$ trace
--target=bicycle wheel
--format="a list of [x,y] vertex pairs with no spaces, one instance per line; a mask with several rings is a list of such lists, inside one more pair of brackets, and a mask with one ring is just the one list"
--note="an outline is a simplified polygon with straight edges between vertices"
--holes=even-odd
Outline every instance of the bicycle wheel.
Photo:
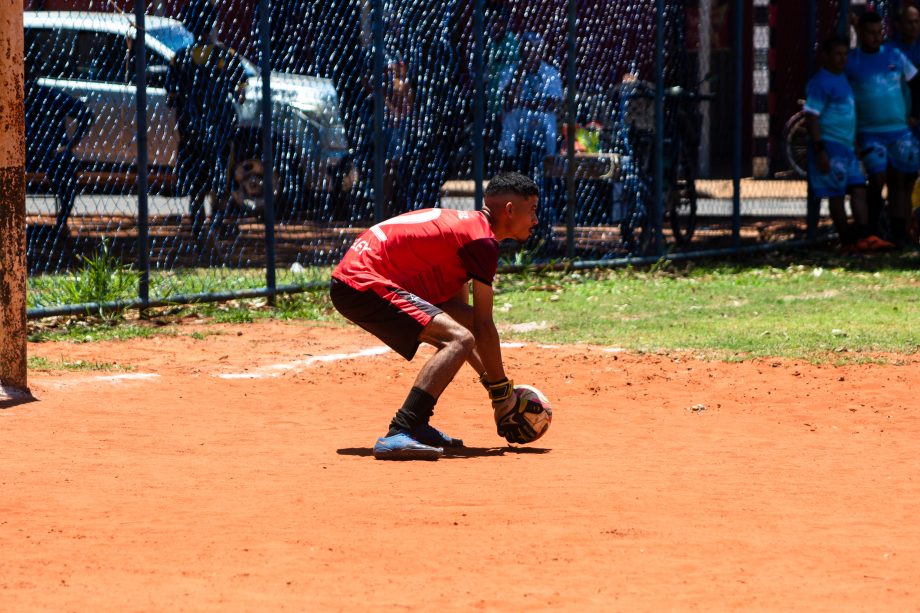
[[676,183],[671,186],[667,197],[666,214],[676,243],[680,246],[688,244],[692,239],[696,226],[697,204],[697,193],[695,187],[695,174],[691,166],[692,162],[681,155],[679,171]]
[[788,164],[798,177],[803,178],[807,177],[808,141],[808,132],[806,124],[806,111],[799,111],[786,122],[783,129],[783,150]]

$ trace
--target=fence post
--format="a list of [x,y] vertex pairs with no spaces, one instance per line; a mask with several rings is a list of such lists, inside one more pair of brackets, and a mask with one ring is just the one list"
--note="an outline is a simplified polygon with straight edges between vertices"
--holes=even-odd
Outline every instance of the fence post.
[[[566,139],[567,153],[566,176],[566,257],[574,260],[574,242],[576,195],[575,170],[575,123],[577,84],[576,78],[577,30],[577,9],[576,0],[568,0],[567,7],[568,11],[567,16],[567,126]],[[553,202],[548,206],[556,206]]]
[[663,254],[662,227],[663,213],[664,145],[664,24],[665,0],[656,0],[655,9],[656,16],[655,35],[655,104],[654,108],[655,118],[654,191],[652,212],[653,244],[653,250],[656,255]]
[[261,48],[261,84],[262,88],[261,111],[261,129],[263,145],[262,157],[263,169],[263,191],[266,256],[266,282],[269,304],[274,304],[276,288],[275,261],[275,241],[274,226],[275,222],[273,174],[273,152],[272,133],[273,127],[271,85],[270,80],[271,64],[270,17],[269,0],[260,0],[259,11],[259,29]]
[[138,216],[138,233],[136,245],[137,260],[140,268],[140,278],[138,284],[138,297],[143,304],[149,303],[149,275],[150,271],[148,247],[148,183],[147,116],[146,57],[145,40],[145,1],[135,0],[135,33],[136,117]]
[[[807,69],[809,78],[814,74],[816,67],[816,61],[815,57],[817,32],[817,13],[816,0],[808,0],[807,29]],[[816,239],[820,212],[820,200],[814,194],[810,180],[807,184],[806,217],[806,237],[811,240]],[[812,154],[809,150],[809,159]]]
[[743,103],[744,15],[744,2],[735,2],[734,7],[734,107],[734,120],[732,174],[733,190],[732,221],[732,244],[736,252],[740,250],[741,206],[741,161],[742,153]]
[[0,108],[0,402],[5,398],[4,386],[27,391],[26,247],[24,148],[23,65],[23,11],[22,0],[0,0]]
[[[711,16],[712,0],[700,0],[699,7],[699,19],[698,34],[699,38],[698,63],[698,79],[702,79],[700,86],[700,93],[704,95],[710,94],[710,84],[711,58],[711,35],[712,21]],[[700,104],[701,114],[699,160],[698,172],[700,177],[706,178],[710,176],[711,165],[710,160],[711,152],[710,133],[711,129],[710,110],[710,104]]]
[[473,174],[475,189],[474,208],[481,211],[483,207],[484,157],[485,93],[484,50],[484,15],[484,0],[476,0],[474,10],[474,119],[473,142]]
[[374,93],[374,120],[373,124],[374,138],[374,161],[373,174],[375,213],[375,223],[382,221],[384,216],[384,182],[386,149],[384,145],[384,107],[385,103],[384,62],[384,29],[383,0],[373,0],[372,15],[373,50],[373,76],[372,81]]
[[848,34],[849,32],[849,26],[850,0],[840,0],[839,5],[839,15],[837,27],[837,32],[838,36],[849,38]]

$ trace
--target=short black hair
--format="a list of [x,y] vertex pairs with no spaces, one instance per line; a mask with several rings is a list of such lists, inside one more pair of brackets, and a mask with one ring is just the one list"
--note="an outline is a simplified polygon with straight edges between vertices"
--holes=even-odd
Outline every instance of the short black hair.
[[882,19],[881,15],[877,12],[873,11],[864,11],[860,16],[857,23],[859,27],[869,24],[881,23]]
[[829,53],[839,47],[844,47],[849,50],[850,45],[849,40],[837,35],[825,39],[821,47],[822,52]]
[[525,198],[538,195],[539,191],[538,187],[532,179],[520,173],[510,171],[508,172],[501,172],[492,177],[484,191],[486,197],[495,195],[511,193]]

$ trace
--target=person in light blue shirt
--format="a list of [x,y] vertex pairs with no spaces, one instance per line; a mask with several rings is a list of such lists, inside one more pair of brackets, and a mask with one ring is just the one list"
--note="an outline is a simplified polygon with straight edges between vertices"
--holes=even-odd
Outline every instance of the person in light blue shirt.
[[907,224],[910,214],[910,197],[913,181],[920,166],[920,144],[910,130],[909,105],[910,99],[907,84],[918,75],[917,68],[893,45],[883,45],[881,16],[874,12],[866,12],[860,16],[857,26],[859,47],[850,53],[844,70],[854,92],[857,117],[857,140],[869,178],[869,199],[870,225],[877,230],[882,205],[881,190],[887,184],[892,240],[899,246],[905,246],[911,242]]
[[[553,65],[543,60],[544,42],[542,37],[532,32],[523,34],[520,49],[521,61],[507,67],[498,82],[498,89],[503,93],[505,110],[502,120],[502,131],[499,147],[503,154],[519,165],[526,165],[528,172],[538,168],[541,173],[543,157],[555,155],[557,147],[557,116],[561,108],[563,89],[560,73]],[[522,145],[529,145],[538,153],[539,163],[529,160],[517,161],[521,154]]]
[[[871,251],[881,247],[881,240],[869,231],[865,193],[866,180],[855,152],[856,122],[856,110],[853,91],[844,73],[849,47],[848,40],[834,37],[822,44],[823,66],[809,81],[806,88],[807,96],[804,108],[812,146],[809,158],[809,180],[815,197],[829,199],[829,211],[843,248],[847,250]],[[855,225],[850,226],[845,207],[845,196],[849,190]]]

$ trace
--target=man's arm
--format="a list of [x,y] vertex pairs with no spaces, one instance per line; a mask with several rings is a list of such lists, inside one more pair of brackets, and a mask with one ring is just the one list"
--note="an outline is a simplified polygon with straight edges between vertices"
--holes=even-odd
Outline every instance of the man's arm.
[[905,95],[908,99],[908,125],[913,128],[920,123],[920,72],[907,82],[905,89]]
[[531,414],[540,413],[545,410],[542,405],[515,393],[513,382],[506,377],[503,367],[498,334],[493,319],[493,287],[473,279],[473,330],[479,355],[482,361],[485,373],[483,383],[489,393],[498,434],[513,443],[526,443],[534,440],[537,436],[527,416]]
[[500,347],[500,341],[493,317],[494,294],[492,286],[473,279],[473,324],[472,331],[476,340],[476,351],[482,364],[482,370],[485,374],[487,381],[494,382],[500,381],[506,378],[503,365]]
[[545,72],[545,77],[546,81],[543,86],[547,97],[543,100],[542,111],[559,115],[562,109],[563,90],[561,76],[558,70],[553,66],[547,66]]
[[810,112],[805,112],[807,129],[815,152],[815,160],[818,168],[822,173],[826,174],[830,172],[830,162],[826,151],[824,145],[819,124],[819,116]]

